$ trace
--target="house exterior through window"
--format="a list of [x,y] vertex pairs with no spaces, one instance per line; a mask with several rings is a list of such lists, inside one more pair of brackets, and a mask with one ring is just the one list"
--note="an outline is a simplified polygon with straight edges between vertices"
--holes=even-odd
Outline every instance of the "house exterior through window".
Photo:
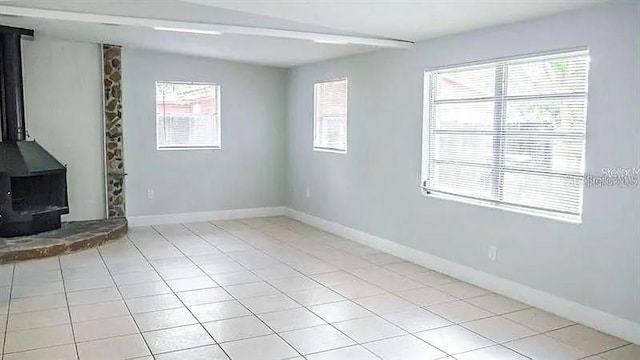
[[156,82],[156,112],[157,146],[158,150],[203,149],[221,149],[220,118],[220,86],[216,84],[202,83],[168,82]]

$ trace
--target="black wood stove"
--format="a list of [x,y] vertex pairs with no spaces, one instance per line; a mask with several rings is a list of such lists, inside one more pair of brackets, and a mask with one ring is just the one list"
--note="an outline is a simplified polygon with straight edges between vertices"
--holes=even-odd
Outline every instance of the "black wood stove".
[[66,168],[43,148],[34,141],[27,141],[24,116],[21,41],[21,36],[33,36],[33,30],[0,26],[0,106],[2,141],[0,145],[0,237],[6,237],[28,235],[59,228],[61,227],[61,215],[69,212],[67,195]]

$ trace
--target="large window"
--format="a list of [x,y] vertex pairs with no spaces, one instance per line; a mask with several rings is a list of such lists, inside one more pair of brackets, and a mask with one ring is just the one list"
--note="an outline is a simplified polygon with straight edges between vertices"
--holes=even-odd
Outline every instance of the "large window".
[[424,147],[422,185],[427,194],[576,222],[581,222],[582,207],[588,71],[589,61],[588,52],[584,50],[550,55],[522,58],[470,66],[446,68],[425,72]]
[[220,123],[220,86],[215,84],[174,82],[156,82],[156,111],[157,133],[157,148],[161,150],[180,149],[221,149]]
[[347,149],[347,113],[348,83],[347,79],[340,79],[316,83],[314,87],[314,102],[315,106],[314,121],[314,150],[346,153]]

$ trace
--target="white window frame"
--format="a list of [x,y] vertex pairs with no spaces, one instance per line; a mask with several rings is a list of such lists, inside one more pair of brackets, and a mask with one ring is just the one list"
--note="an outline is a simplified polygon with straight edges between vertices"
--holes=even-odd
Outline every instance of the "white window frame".
[[[156,134],[156,150],[161,151],[173,151],[196,150],[222,150],[222,144],[221,137],[222,139],[221,128],[222,119],[221,108],[221,87],[218,83],[208,82],[180,81],[170,81],[165,80],[161,81],[155,81],[155,92],[159,84],[182,84],[209,85],[214,87],[216,96],[216,113],[218,117],[217,126],[217,146],[161,146],[159,142],[158,133],[158,123],[157,114],[155,114]],[[154,107],[158,105],[158,100],[156,97]]]
[[[320,152],[326,152],[340,154],[347,154],[348,144],[348,126],[349,82],[347,77],[340,78],[336,78],[327,80],[319,81],[314,84],[314,98],[313,131],[313,150]],[[346,84],[346,89],[347,87],[346,96],[345,123],[345,145],[344,149],[329,148],[316,145],[317,141],[317,135],[318,97],[317,93],[319,85],[326,83],[335,82],[342,82],[343,80]]]
[[[495,100],[494,121],[494,127],[502,127],[505,120],[504,112],[507,98],[513,98],[506,95],[506,84],[503,80],[506,73],[505,68],[507,63],[515,64],[519,61],[527,62],[537,58],[543,58],[562,57],[582,53],[589,59],[589,51],[587,47],[581,47],[545,52],[528,54],[460,64],[429,68],[424,70],[423,119],[421,180],[420,187],[421,191],[424,196],[449,200],[530,215],[571,223],[580,224],[582,220],[582,210],[584,194],[584,166],[586,151],[582,149],[583,170],[581,175],[571,177],[582,186],[580,193],[580,202],[581,210],[579,214],[568,213],[552,210],[471,197],[469,196],[435,191],[428,188],[428,181],[430,174],[430,168],[429,164],[430,158],[431,121],[434,116],[432,105],[434,83],[431,74],[438,71],[447,70],[470,70],[495,65],[496,69],[495,84],[495,94],[491,98]],[[494,141],[494,154],[498,154],[498,161],[504,161],[503,146],[504,138],[500,136],[498,141]],[[587,69],[587,89],[584,95],[586,109],[588,100],[588,67]],[[493,184],[500,184],[492,189],[502,192],[501,179]],[[586,148],[587,133],[585,129],[584,142]],[[585,109],[585,127],[588,116]],[[496,173],[498,177],[503,176]]]

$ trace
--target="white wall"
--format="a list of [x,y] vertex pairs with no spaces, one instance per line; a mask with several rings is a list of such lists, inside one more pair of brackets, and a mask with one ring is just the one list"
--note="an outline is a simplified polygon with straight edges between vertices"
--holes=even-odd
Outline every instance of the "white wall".
[[[290,72],[288,95],[287,204],[294,209],[351,227],[486,272],[640,323],[640,188],[625,189],[612,187],[585,189],[583,223],[579,225],[423,196],[420,191],[423,72],[425,68],[587,45],[591,56],[586,155],[587,173],[599,173],[604,168],[640,168],[640,79],[639,4],[635,2],[599,7],[529,22],[509,25],[421,42],[412,50],[388,50],[298,67]],[[312,151],[313,85],[316,81],[345,76],[349,78],[349,104],[348,155]],[[490,263],[486,254],[490,245],[498,246],[498,260]],[[307,186],[311,192],[310,199],[305,196]]]
[[[125,160],[127,217],[136,216],[280,206],[284,200],[284,171],[286,82],[287,71],[282,69],[124,48],[123,53],[124,148]],[[213,82],[221,84],[221,110],[222,150],[156,151],[155,84],[158,80]],[[148,189],[153,189],[154,199],[148,199]]]
[[67,167],[67,177],[70,214],[65,216],[63,220],[83,220],[105,218],[103,127],[101,51],[99,46],[95,44],[55,40],[36,36],[35,41],[23,40],[23,69],[26,125],[29,135]]
[[[602,168],[640,167],[640,80],[638,74],[640,50],[638,39],[640,5],[636,2],[598,7],[539,20],[424,41],[411,50],[388,50],[299,67],[288,72],[280,69],[129,49],[124,49],[124,106],[127,216],[132,216],[288,205],[295,209],[383,237],[414,248],[640,323],[640,221],[640,189],[585,188],[583,224],[578,225],[421,196],[420,190],[423,72],[425,68],[576,46],[590,46],[591,61],[586,164],[588,173],[599,173]],[[32,136],[69,168],[70,220],[104,217],[103,127],[100,46],[40,38],[24,42],[25,92],[27,127]],[[222,85],[222,151],[156,151],[155,136],[154,82],[158,80],[212,81]],[[313,82],[343,76],[350,77],[348,155],[312,152]],[[491,244],[498,247],[498,262],[488,262],[486,251]],[[156,193],[153,199],[146,198],[149,187]],[[312,198],[304,196],[308,186]]]

